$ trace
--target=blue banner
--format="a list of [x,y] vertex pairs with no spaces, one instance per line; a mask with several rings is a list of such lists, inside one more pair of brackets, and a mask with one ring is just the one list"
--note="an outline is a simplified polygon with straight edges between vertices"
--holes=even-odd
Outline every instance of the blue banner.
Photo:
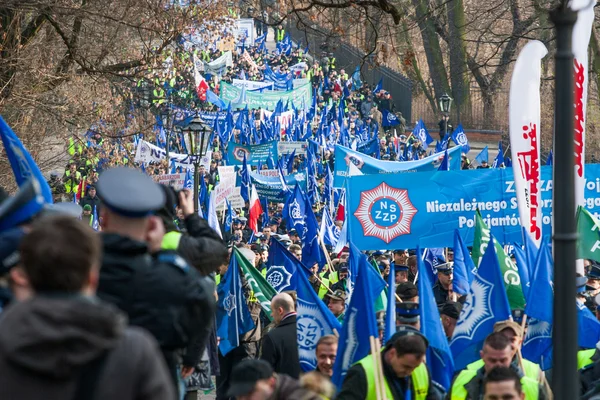
[[242,165],[245,155],[248,165],[257,165],[266,163],[270,158],[274,160],[278,160],[278,149],[276,140],[264,144],[252,145],[243,145],[230,142],[228,146],[227,165]]
[[[260,199],[268,199],[269,202],[285,203],[286,199],[286,193],[282,183],[280,177],[266,176],[251,172],[250,175],[251,179],[251,183],[255,185],[258,194]],[[286,185],[290,188],[294,188],[297,183],[303,191],[306,191],[306,174],[303,172],[285,176]]]
[[[453,235],[456,228],[467,245],[472,244],[475,227],[475,210],[479,209],[492,234],[501,243],[522,243],[522,238],[512,169],[481,169],[475,170],[424,172],[409,174],[354,176],[346,178],[348,228],[349,239],[362,250],[428,247],[453,247]],[[600,164],[587,164],[585,170],[586,179],[585,198],[586,208],[597,216],[600,212]],[[543,235],[551,235],[552,191],[552,167],[545,165],[542,169],[541,189],[542,193],[541,203],[543,212]]]
[[[344,186],[344,181],[347,175],[349,163],[352,162],[357,168],[361,172],[365,175],[378,174],[387,174],[401,172],[405,173],[429,171],[437,171],[445,153],[437,153],[420,160],[400,162],[394,161],[382,161],[342,146],[336,145],[335,150],[334,180],[333,185],[336,189]],[[451,168],[455,165],[460,165],[451,161],[456,159],[460,160],[460,147],[458,146],[448,150]]]

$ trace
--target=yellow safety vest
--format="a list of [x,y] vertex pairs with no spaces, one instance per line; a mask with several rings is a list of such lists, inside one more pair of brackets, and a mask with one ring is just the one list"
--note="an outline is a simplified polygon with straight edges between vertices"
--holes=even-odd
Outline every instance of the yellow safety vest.
[[[461,371],[455,380],[452,387],[450,400],[466,400],[468,393],[465,387],[477,374],[477,370],[464,369],[466,370]],[[539,384],[537,379],[535,380],[524,375],[520,380],[522,385],[522,389],[525,394],[525,398],[528,400],[537,400],[539,396]]]
[[[65,181],[64,185],[65,191],[68,194],[75,192],[77,189],[81,180],[81,173],[78,171],[76,171],[73,179],[69,179]],[[71,174],[69,170],[68,169],[65,173],[66,176],[70,178]]]
[[330,273],[329,278],[330,285],[332,285],[338,282],[339,280],[339,276],[337,271],[334,271]]
[[[411,377],[415,400],[425,400],[429,390],[429,376],[426,364],[422,363],[412,372]],[[364,369],[367,380],[367,393],[366,400],[376,399],[377,397],[375,382],[375,373],[373,356],[369,355],[358,362]],[[384,377],[385,383],[385,394],[386,400],[393,400],[393,396],[390,387]]]
[[278,28],[277,33],[277,39],[276,37],[277,42],[279,42],[283,40],[285,36],[285,30],[283,29],[279,30]]
[[321,277],[321,279],[323,283],[320,285],[318,293],[319,298],[323,299],[327,293],[328,291],[329,284],[329,280],[325,278]]
[[161,244],[161,249],[164,250],[177,250],[182,236],[182,232],[173,231],[169,232],[164,235],[163,240]]
[[220,274],[216,274],[215,279],[215,284],[218,285],[220,284],[221,276]]
[[73,137],[70,137],[69,140],[68,154],[73,157],[75,153],[81,154],[82,152],[82,147],[80,143],[79,142],[76,144],[73,139]]
[[[522,359],[522,366],[524,375],[534,380],[538,381],[541,374],[541,369],[539,365],[530,361],[526,359]],[[467,365],[466,369],[470,370],[474,370],[476,371],[484,367],[484,361],[480,359],[480,360],[474,362],[468,365]]]
[[577,353],[578,367],[578,369],[581,369],[593,363],[592,357],[594,354],[596,350],[594,349],[589,349],[587,350],[582,350]]

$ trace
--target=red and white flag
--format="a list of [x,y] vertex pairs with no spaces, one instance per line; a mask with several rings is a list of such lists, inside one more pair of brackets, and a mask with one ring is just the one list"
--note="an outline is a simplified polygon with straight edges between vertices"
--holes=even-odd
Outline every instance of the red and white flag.
[[517,202],[521,224],[535,243],[539,246],[542,238],[542,216],[540,153],[540,112],[541,108],[540,100],[541,61],[548,52],[544,44],[535,40],[526,44],[518,56],[511,79],[509,109],[510,144]]
[[248,226],[256,233],[258,233],[258,221],[259,217],[263,214],[263,210],[256,190],[255,185],[252,185],[250,197],[249,202],[249,211]]
[[209,86],[204,77],[200,73],[197,65],[199,61],[194,53],[193,55],[194,69],[194,75],[196,91],[198,96],[201,101],[206,101],[206,94]]
[[574,27],[572,38],[572,42],[574,58],[574,87],[575,91],[574,102],[574,111],[575,115],[574,122],[575,168],[575,199],[577,205],[584,205],[584,195],[585,179],[584,174],[585,162],[586,118],[587,102],[589,81],[588,77],[589,73],[589,67],[588,50],[594,18],[594,8],[596,1],[582,0],[571,0],[571,9],[578,10],[577,20]]

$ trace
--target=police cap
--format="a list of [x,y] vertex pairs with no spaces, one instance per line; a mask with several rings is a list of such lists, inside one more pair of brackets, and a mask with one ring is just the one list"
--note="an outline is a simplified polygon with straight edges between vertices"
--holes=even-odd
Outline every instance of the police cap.
[[148,176],[132,168],[118,167],[107,170],[101,174],[97,186],[97,192],[106,207],[116,213],[125,217],[134,218],[140,218],[145,217],[162,208],[165,203],[165,195],[158,185]]
[[588,271],[586,275],[588,279],[596,280],[600,280],[600,265],[597,261],[592,261],[591,265],[588,267]]
[[453,271],[453,262],[445,262],[445,263],[437,265],[435,268],[436,268],[436,272],[441,273],[447,275],[451,274]]
[[419,307],[419,303],[413,302],[397,302],[396,305],[396,315],[399,321],[406,323],[413,323],[419,321],[419,315],[420,311]]
[[586,277],[581,276],[577,276],[576,279],[577,294],[578,293],[582,293],[586,291],[586,284],[588,280]]

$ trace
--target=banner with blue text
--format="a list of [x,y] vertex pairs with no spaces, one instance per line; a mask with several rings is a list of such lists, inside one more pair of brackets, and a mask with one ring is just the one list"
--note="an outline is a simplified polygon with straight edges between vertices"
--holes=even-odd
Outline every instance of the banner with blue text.
[[228,152],[227,159],[228,165],[242,165],[245,156],[248,165],[266,164],[270,157],[275,163],[278,159],[278,141],[272,141],[264,144],[252,145],[241,145],[236,143],[230,142],[228,146]]
[[[453,233],[456,228],[467,245],[472,244],[475,227],[475,210],[479,209],[484,220],[497,240],[504,244],[522,242],[521,230],[512,169],[480,169],[475,170],[420,172],[409,174],[400,174],[353,176],[346,178],[347,210],[349,239],[362,250],[375,250],[423,247],[453,247]],[[585,206],[595,216],[600,215],[600,164],[587,164],[585,170],[586,183],[585,190]],[[544,166],[541,176],[543,235],[551,235],[552,211],[552,166]]]

